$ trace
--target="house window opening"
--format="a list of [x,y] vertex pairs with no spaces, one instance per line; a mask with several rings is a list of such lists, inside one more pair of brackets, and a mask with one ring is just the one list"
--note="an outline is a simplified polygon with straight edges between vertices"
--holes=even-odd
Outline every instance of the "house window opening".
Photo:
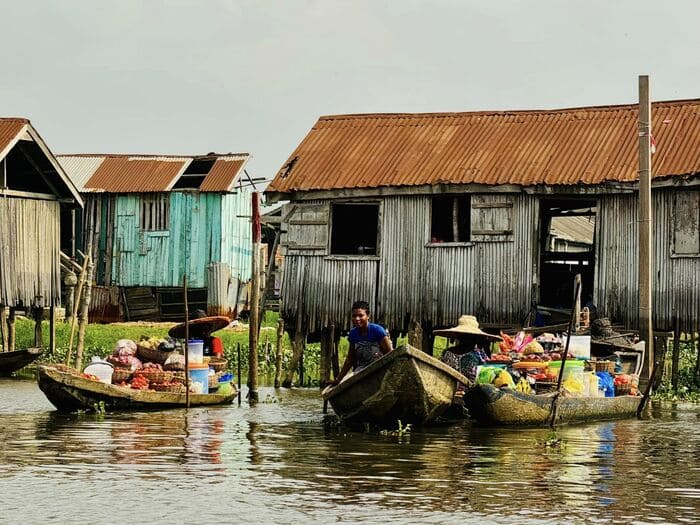
[[368,255],[377,256],[379,209],[379,204],[356,204],[336,204],[332,206],[332,220],[331,255]]
[[140,229],[143,231],[164,231],[169,229],[169,203],[168,194],[147,194],[141,196],[140,209]]
[[431,230],[430,243],[464,243],[470,241],[470,199],[469,195],[460,195],[458,196],[436,196],[432,198],[431,221]]

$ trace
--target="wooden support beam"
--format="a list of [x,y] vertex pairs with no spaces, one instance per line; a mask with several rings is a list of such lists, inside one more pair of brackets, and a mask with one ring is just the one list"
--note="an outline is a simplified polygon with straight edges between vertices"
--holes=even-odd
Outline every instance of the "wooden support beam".
[[278,321],[277,330],[276,353],[275,367],[274,388],[280,388],[282,370],[283,350],[283,344],[285,331],[284,330],[284,320],[280,317]]

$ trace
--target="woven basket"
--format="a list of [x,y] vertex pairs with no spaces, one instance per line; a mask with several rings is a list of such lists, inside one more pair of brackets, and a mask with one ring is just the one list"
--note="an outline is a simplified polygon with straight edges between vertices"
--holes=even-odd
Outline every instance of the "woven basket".
[[119,383],[124,381],[128,381],[132,377],[133,373],[130,368],[123,368],[115,367],[113,371],[112,378],[112,383]]
[[621,384],[619,385],[615,385],[615,395],[618,396],[630,395],[631,393],[631,384]]
[[133,377],[142,376],[149,380],[149,382],[154,383],[159,383],[168,382],[172,381],[173,376],[173,372],[168,371],[141,369],[134,372]]
[[208,380],[208,385],[209,389],[218,388],[218,374],[213,374],[215,375],[209,375]]
[[171,373],[173,374],[171,381],[172,382],[177,382],[183,384],[187,383],[186,382],[186,375],[184,371],[176,371]]
[[615,361],[595,361],[594,363],[596,372],[605,372],[614,373],[615,365]]
[[185,393],[185,387],[182,383],[170,384],[166,384],[152,383],[150,386],[151,389],[160,392],[181,393]]
[[220,357],[210,357],[208,364],[211,368],[215,369],[213,370],[218,373],[226,370],[228,365],[228,360],[224,358]]
[[171,351],[163,351],[140,345],[137,345],[137,356],[141,361],[146,362],[151,362],[163,365],[167,359],[173,352]]

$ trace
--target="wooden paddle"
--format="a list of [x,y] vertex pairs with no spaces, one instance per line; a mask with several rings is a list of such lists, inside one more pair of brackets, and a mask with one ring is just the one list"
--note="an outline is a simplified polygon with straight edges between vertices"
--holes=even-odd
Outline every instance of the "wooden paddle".
[[640,403],[637,410],[637,417],[641,418],[642,413],[650,395],[658,368],[659,368],[660,362],[656,361],[653,367],[650,375],[649,380],[646,386],[644,394]]

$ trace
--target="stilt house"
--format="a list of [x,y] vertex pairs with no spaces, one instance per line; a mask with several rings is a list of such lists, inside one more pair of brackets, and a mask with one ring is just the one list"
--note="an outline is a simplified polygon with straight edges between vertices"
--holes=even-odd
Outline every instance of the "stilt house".
[[86,207],[81,223],[83,246],[94,243],[97,289],[93,291],[92,319],[107,321],[122,319],[179,319],[183,313],[183,276],[187,275],[189,309],[201,308],[213,315],[234,315],[239,295],[250,279],[252,246],[250,227],[252,182],[244,171],[249,154],[212,154],[198,156],[128,155],[60,155],[59,160],[84,196]]
[[[330,325],[349,329],[349,307],[355,299],[369,300],[375,318],[395,332],[404,332],[413,320],[426,331],[455,324],[461,314],[475,314],[483,324],[519,325],[536,306],[571,308],[573,275],[583,274],[583,300],[596,304],[600,314],[632,328],[638,324],[637,256],[638,248],[638,105],[623,105],[554,110],[465,112],[461,113],[340,115],[321,117],[282,167],[266,191],[269,201],[288,201],[282,216],[284,259],[281,311],[289,326],[301,326],[310,334]],[[654,103],[652,128],[657,150],[652,158],[653,252],[653,320],[655,328],[669,330],[676,316],[683,331],[699,330],[700,315],[700,99]]]
[[27,309],[31,307],[57,306],[61,304],[60,248],[68,249],[71,241],[71,211],[82,206],[83,202],[77,190],[30,121],[22,118],[0,118],[0,307],[4,311],[5,307]]

